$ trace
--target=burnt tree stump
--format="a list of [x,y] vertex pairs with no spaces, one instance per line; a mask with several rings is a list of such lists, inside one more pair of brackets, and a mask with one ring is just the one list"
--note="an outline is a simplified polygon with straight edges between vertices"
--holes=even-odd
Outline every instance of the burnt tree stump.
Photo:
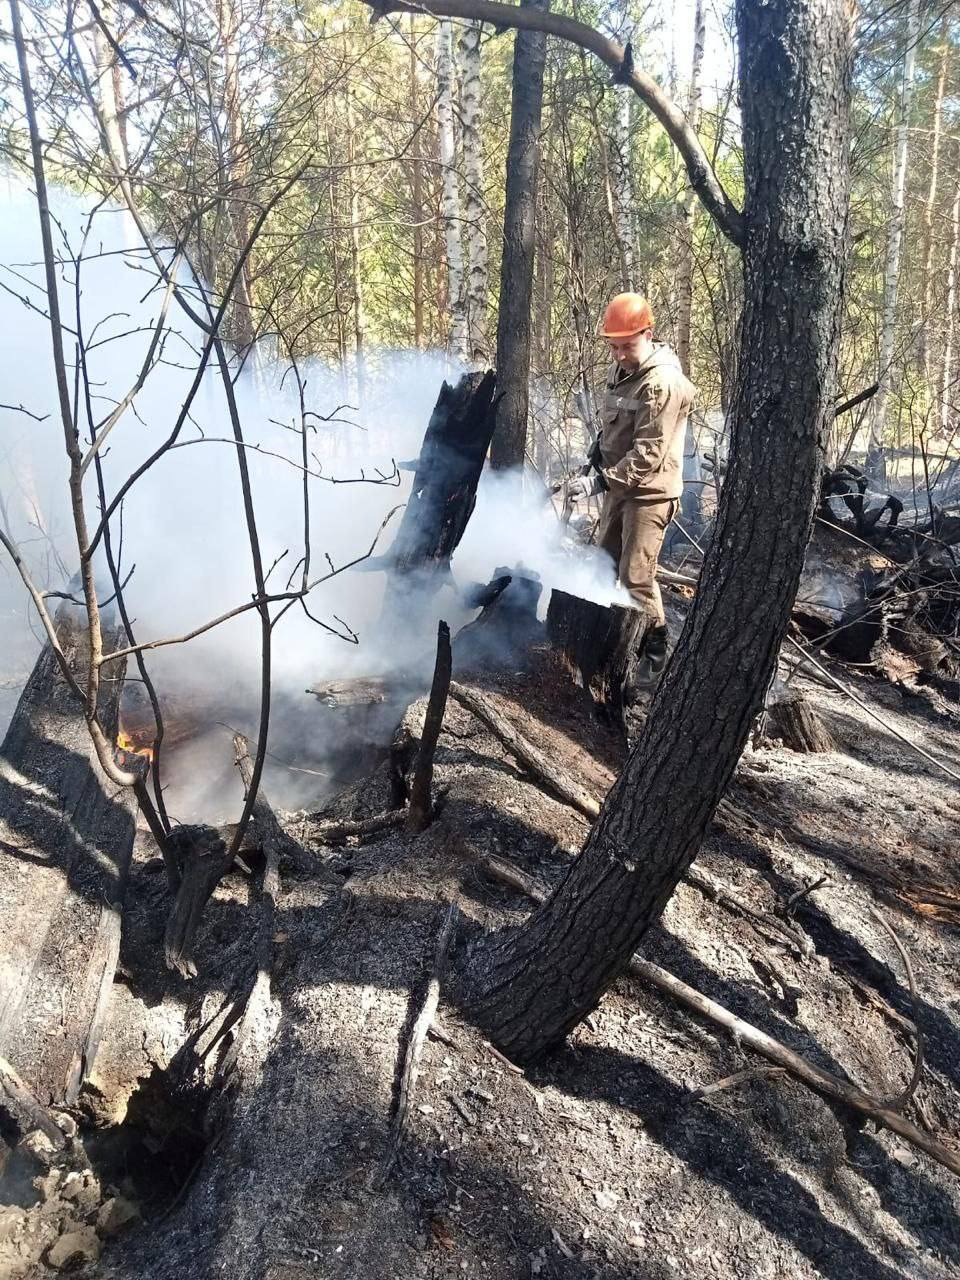
[[822,719],[801,693],[776,681],[770,699],[765,709],[763,719],[763,736],[768,740],[779,739],[787,748],[800,753],[827,753],[837,750],[837,745]]
[[[0,1025],[0,1051],[43,1105],[73,1104],[91,1068],[104,1023],[119,952],[122,900],[135,836],[134,795],[109,781],[99,766],[81,707],[64,679],[49,643],[43,650],[24,689],[0,749]],[[65,602],[54,618],[61,645],[81,686],[85,685],[88,654],[85,611]],[[125,661],[104,666],[100,716],[107,736],[115,739]],[[107,652],[120,641],[120,632],[104,627]]]
[[460,541],[475,506],[476,492],[493,431],[493,414],[489,412],[493,400],[496,381],[494,371],[465,373],[454,388],[444,381],[429,422],[416,466],[412,488],[394,543],[387,554],[385,566],[390,571],[385,608],[388,617],[399,611],[408,600],[412,577],[416,575],[416,588],[428,592],[441,584],[448,570],[449,560]]
[[615,605],[600,605],[554,588],[551,594],[547,615],[547,631],[550,641],[580,678],[581,685],[592,709],[599,703],[622,725],[625,706],[624,692],[639,656],[640,645],[646,628],[646,617],[642,611]]

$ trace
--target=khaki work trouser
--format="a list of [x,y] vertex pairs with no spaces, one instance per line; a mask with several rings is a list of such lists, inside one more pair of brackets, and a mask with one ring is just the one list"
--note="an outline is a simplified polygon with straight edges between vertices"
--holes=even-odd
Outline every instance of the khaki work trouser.
[[660,591],[655,578],[658,558],[666,530],[678,510],[679,502],[674,499],[649,499],[611,490],[605,495],[599,526],[598,545],[612,557],[621,583],[639,607],[647,613],[652,626],[664,626],[665,618]]

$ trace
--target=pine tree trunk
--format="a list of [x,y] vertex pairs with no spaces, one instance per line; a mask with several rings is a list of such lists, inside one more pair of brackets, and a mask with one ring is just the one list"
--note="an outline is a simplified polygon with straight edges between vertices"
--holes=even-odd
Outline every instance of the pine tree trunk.
[[462,140],[464,161],[465,195],[464,208],[467,239],[468,279],[466,298],[470,356],[472,360],[485,359],[488,351],[486,324],[488,301],[488,257],[482,140],[480,130],[481,79],[480,41],[482,23],[472,22],[467,24],[460,39],[462,74],[461,99]]
[[[694,232],[695,205],[693,189],[688,183],[684,189],[679,208],[680,257],[677,270],[677,353],[685,373],[691,374],[691,330],[694,254]],[[703,0],[696,0],[694,19],[694,41],[687,115],[691,129],[698,130],[700,111],[700,80],[705,44],[705,14]]]
[[[501,270],[497,340],[498,399],[491,451],[491,466],[501,469],[523,466],[528,426],[531,329],[531,303],[533,284],[539,137],[541,124],[546,38],[541,32],[516,31],[513,62],[511,128],[507,159],[503,249]],[[548,9],[548,0],[521,0],[521,6]]]
[[946,286],[945,312],[946,318],[942,372],[940,388],[940,430],[943,435],[949,436],[956,398],[954,389],[954,360],[956,329],[958,249],[960,242],[960,176],[956,181],[951,213],[951,233]]
[[910,0],[907,19],[903,72],[894,146],[894,162],[887,241],[878,371],[879,390],[874,398],[870,432],[870,442],[866,470],[878,481],[885,480],[884,445],[884,430],[892,379],[901,254],[903,237],[906,176],[909,153],[909,124],[913,95],[916,52],[919,29],[919,0]]
[[[843,275],[848,245],[850,50],[849,13],[834,0],[740,0],[737,5],[746,187],[742,353],[732,420],[731,459],[699,591],[671,662],[656,692],[645,730],[607,799],[582,853],[551,897],[522,927],[483,937],[473,948],[465,976],[465,1003],[500,1048],[517,1060],[531,1059],[557,1043],[596,1003],[627,962],[690,864],[736,765],[770,680],[795,597],[814,511],[822,450],[834,403]],[[756,493],[778,493],[776,508],[756,502]]]
[[454,358],[465,363],[469,360],[467,311],[461,231],[461,215],[454,126],[454,94],[455,74],[452,22],[440,21],[437,32],[437,66],[438,96],[437,109],[440,161],[442,173],[442,213],[445,238],[447,277],[447,306],[449,317],[448,349]]

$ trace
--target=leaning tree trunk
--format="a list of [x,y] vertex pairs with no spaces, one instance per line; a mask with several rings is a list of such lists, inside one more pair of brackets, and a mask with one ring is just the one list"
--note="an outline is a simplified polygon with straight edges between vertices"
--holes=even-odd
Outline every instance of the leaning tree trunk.
[[[0,749],[0,991],[0,1052],[44,1104],[73,1104],[94,1060],[113,982],[120,942],[120,907],[134,840],[133,794],[108,781],[98,763],[81,706],[67,686],[49,643],[34,667]],[[66,603],[57,612],[56,625],[62,647],[78,680],[83,684],[89,655],[84,612]],[[125,661],[105,666],[100,715],[105,734],[115,739]],[[123,632],[105,630],[104,643],[112,648]]]
[[[835,390],[842,280],[847,244],[850,48],[849,11],[836,0],[738,0],[746,189],[742,352],[732,419],[731,459],[700,587],[672,661],[658,687],[643,735],[608,797],[581,855],[550,898],[522,927],[482,938],[473,949],[465,977],[464,1002],[499,1046],[514,1059],[531,1059],[559,1041],[595,1004],[624,967],[694,857],[763,702],[796,593],[811,525]],[[757,492],[782,495],[776,511],[756,502]]]
[[[539,138],[541,122],[546,43],[544,33],[518,30],[515,37],[512,89],[511,131],[507,157],[504,228],[497,337],[498,398],[490,457],[493,468],[507,469],[524,465],[528,415],[531,324]],[[548,8],[548,0],[521,0],[521,7]]]

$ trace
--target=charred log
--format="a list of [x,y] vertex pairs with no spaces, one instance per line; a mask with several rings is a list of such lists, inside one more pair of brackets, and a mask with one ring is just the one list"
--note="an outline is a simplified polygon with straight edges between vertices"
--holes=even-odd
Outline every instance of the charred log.
[[[49,643],[36,662],[0,749],[0,873],[5,889],[0,901],[0,933],[4,939],[0,988],[0,1051],[43,1105],[73,1104],[94,1062],[109,1001],[119,950],[121,909],[135,833],[132,792],[122,791],[106,778],[97,760],[81,706],[66,683]],[[85,685],[89,652],[84,612],[65,602],[54,619],[61,646],[80,685]],[[100,714],[105,733],[115,738],[124,670],[123,661],[104,666]],[[108,632],[103,639],[109,650],[119,642],[119,633]]]

